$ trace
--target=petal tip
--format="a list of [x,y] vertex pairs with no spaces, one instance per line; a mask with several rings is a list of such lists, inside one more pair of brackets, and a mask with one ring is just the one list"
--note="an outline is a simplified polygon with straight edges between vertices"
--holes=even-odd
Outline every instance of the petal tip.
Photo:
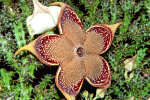
[[111,29],[113,34],[115,33],[118,26],[124,24],[122,23],[115,23],[117,24],[107,25],[110,29]]
[[46,6],[42,5],[38,0],[33,0],[34,10],[34,12],[44,11],[42,10],[45,9]]
[[35,52],[34,46],[36,42],[36,40],[35,40],[29,44],[22,47],[18,50],[15,52],[14,58],[16,58],[16,57],[21,51],[26,50],[30,51],[31,52],[36,55],[36,50]]
[[66,4],[62,2],[55,2],[50,4],[51,6],[55,5],[64,6]]
[[28,46],[27,45],[20,48],[20,49],[15,52],[14,58],[16,58],[16,57],[21,51],[26,50],[27,50]]
[[116,28],[124,23],[118,23],[111,25],[115,28]]

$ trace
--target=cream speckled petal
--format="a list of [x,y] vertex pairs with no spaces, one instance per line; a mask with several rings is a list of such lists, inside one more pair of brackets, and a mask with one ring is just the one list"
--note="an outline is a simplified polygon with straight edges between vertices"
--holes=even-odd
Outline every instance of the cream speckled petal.
[[76,99],[75,98],[76,96],[79,92],[83,82],[84,69],[83,65],[83,61],[76,58],[72,58],[74,59],[70,60],[70,62],[65,63],[61,64],[57,72],[55,80],[56,82],[56,84],[59,89],[64,95],[68,100]]
[[73,45],[81,45],[83,43],[83,39],[84,33],[82,24],[80,20],[75,12],[71,7],[60,2],[56,3],[53,4],[55,5],[60,5],[61,7],[61,9],[58,21],[58,26],[60,34],[64,35]]
[[118,24],[110,25],[104,25],[98,24],[100,25],[95,25],[89,28],[86,32],[85,40],[84,45],[84,46],[87,51],[87,52],[98,53],[96,54],[100,53],[101,54],[105,52],[110,46],[113,40],[114,34],[116,30],[116,28],[122,23],[116,23]]
[[85,75],[86,80],[93,86],[98,87],[106,87],[110,85],[111,77],[110,69],[108,64],[106,60],[102,57],[98,55],[94,55],[88,54],[90,55],[86,55],[84,62],[86,74]]
[[64,38],[59,36],[59,35],[50,34],[47,34],[43,35],[39,37],[33,41],[29,44],[19,49],[15,54],[15,57],[20,51],[25,50],[27,50],[33,53],[39,60],[45,64],[50,65],[58,65],[60,63],[65,62],[73,58],[73,48],[72,44],[71,44]]

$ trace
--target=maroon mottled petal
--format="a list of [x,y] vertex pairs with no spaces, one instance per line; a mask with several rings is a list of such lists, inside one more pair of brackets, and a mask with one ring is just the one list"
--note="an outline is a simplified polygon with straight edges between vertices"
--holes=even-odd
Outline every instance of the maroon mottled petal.
[[111,79],[110,74],[110,70],[108,70],[108,67],[110,66],[107,66],[105,61],[103,59],[103,65],[104,63],[103,68],[101,74],[97,77],[93,79],[88,77],[87,77],[91,82],[93,84],[96,86],[100,87],[104,87],[108,84],[109,84]]
[[86,31],[85,44],[84,42],[85,48],[86,48],[88,52],[93,52],[98,53],[98,52],[102,53],[106,51],[110,46],[112,42],[113,38],[113,34],[110,28],[105,25],[96,25],[91,27]]
[[97,55],[98,56],[90,55],[85,58],[85,63],[84,63],[86,70],[86,77],[85,77],[89,83],[93,86],[98,87],[104,87],[110,85],[111,77],[110,69],[108,64],[104,58],[100,57]]
[[59,84],[62,89],[67,93],[70,95],[76,94],[78,92],[83,81],[83,78],[81,78],[81,79],[77,84],[70,86],[73,88],[69,88],[65,86],[63,86],[65,85],[61,83],[63,83],[62,80],[63,74],[62,76],[61,70],[58,77]]
[[66,40],[63,36],[55,35],[48,34],[50,35],[45,35],[40,37],[37,41],[36,46],[35,44],[36,52],[38,53],[40,60],[46,64],[57,64],[68,61],[69,60],[73,58],[73,52],[74,52],[72,44]]
[[78,61],[80,60],[75,58],[73,59],[69,62],[61,65],[58,70],[55,81],[56,81],[56,84],[57,86],[67,99],[69,98],[73,98],[71,97],[75,98],[75,97],[79,92],[83,82],[83,77],[82,77],[84,73],[84,67],[82,65],[84,64],[80,61]]
[[70,20],[75,23],[77,24],[83,29],[82,23],[81,22],[77,15],[73,9],[67,5],[63,8],[63,9],[59,17],[60,19],[59,18],[60,22],[61,25],[62,31],[64,26],[63,25],[66,20]]
[[60,15],[59,14],[58,26],[60,33],[61,34],[62,34],[74,45],[81,45],[79,44],[83,43],[83,38],[84,34],[83,27],[80,20],[72,8],[66,5],[62,8]]
[[51,45],[60,38],[59,35],[43,35],[39,37],[35,45],[35,49],[38,55],[37,56],[44,64],[51,65],[59,64],[59,62],[52,58],[52,56],[49,51]]

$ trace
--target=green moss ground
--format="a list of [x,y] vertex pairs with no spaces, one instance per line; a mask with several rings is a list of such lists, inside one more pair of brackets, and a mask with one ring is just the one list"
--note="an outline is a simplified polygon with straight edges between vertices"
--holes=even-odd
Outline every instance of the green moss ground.
[[[150,96],[150,46],[150,0],[86,0],[44,0],[40,0],[43,4],[48,6],[52,2],[59,1],[64,2],[69,5],[75,10],[82,22],[85,28],[85,30],[92,25],[97,24],[112,24],[120,22],[124,24],[118,28],[115,34],[114,40],[109,50],[105,53],[102,56],[108,61],[111,68],[112,77],[111,86],[106,92],[104,99],[109,100],[115,99],[120,100],[128,99],[133,97],[137,100],[147,100]],[[32,41],[29,36],[26,24],[26,20],[27,16],[31,15],[33,10],[33,5],[31,0],[2,0],[0,3],[0,61],[0,99],[12,98],[24,100],[35,99],[41,100],[46,99],[46,100],[53,99],[51,100],[59,99],[63,99],[64,97],[57,88],[55,84],[54,77],[57,70],[57,66],[55,67],[47,66],[43,64],[33,55],[29,52],[25,51],[20,53],[15,60],[13,57],[16,50]],[[95,95],[96,88],[94,88],[85,81],[81,90],[81,91],[77,97],[77,99],[81,99],[92,100],[90,96]],[[136,60],[136,68],[131,71],[127,73],[130,79],[126,79],[124,76],[125,71],[124,66],[124,61],[129,58],[134,57],[132,56],[137,55]],[[85,97],[82,92],[87,89],[89,95]],[[132,77],[130,76],[132,72]]]

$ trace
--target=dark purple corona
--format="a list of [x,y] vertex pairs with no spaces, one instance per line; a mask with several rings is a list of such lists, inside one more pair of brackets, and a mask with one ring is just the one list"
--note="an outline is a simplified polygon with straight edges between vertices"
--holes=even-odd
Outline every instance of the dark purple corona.
[[81,47],[79,47],[76,52],[79,57],[81,57],[85,54],[85,50]]

